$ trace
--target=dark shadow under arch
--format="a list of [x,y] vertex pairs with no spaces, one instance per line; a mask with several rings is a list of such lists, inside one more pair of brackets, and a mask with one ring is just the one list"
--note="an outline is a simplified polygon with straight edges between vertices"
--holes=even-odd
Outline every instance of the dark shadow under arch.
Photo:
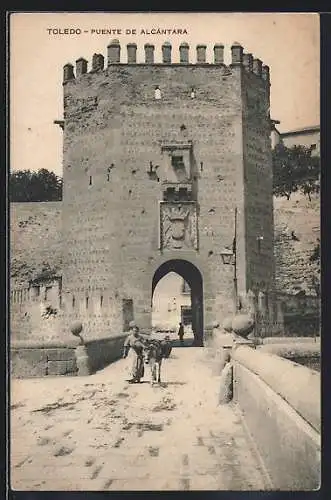
[[192,324],[195,339],[194,344],[201,346],[203,345],[203,333],[204,329],[203,322],[203,281],[202,276],[197,267],[187,260],[179,259],[172,259],[161,264],[155,272],[152,281],[152,301],[156,286],[161,279],[169,273],[172,272],[176,273],[182,277],[189,285],[191,289]]

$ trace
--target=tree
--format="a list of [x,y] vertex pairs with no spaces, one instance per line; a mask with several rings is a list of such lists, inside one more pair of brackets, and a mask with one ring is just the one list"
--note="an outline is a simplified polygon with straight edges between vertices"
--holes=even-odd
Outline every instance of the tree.
[[320,257],[320,239],[318,238],[316,243],[308,260],[309,260],[309,270],[310,270],[309,274],[311,277],[311,285],[317,296],[320,297],[320,264],[321,266]]
[[311,193],[319,191],[319,169],[320,159],[316,156],[312,156],[312,149],[304,146],[295,146],[288,148],[282,144],[278,144],[273,151],[272,155],[273,165],[273,193],[277,196],[286,196],[288,200],[292,194],[300,189],[303,194],[307,195],[311,202]]
[[311,200],[311,194],[319,192],[320,186],[319,173],[320,175],[320,158],[315,156],[311,156],[311,152],[309,152],[301,159],[301,167],[300,172],[299,187],[302,193],[308,196],[310,202]]
[[309,261],[313,263],[316,262],[319,266],[320,264],[320,239],[318,238],[315,246],[313,249],[312,253],[309,258]]
[[41,169],[37,172],[33,172],[29,170],[23,170],[10,173],[9,184],[9,191],[10,201],[15,202],[31,202],[54,201],[58,201],[62,200],[62,178],[58,176],[53,172],[49,171],[46,169]]

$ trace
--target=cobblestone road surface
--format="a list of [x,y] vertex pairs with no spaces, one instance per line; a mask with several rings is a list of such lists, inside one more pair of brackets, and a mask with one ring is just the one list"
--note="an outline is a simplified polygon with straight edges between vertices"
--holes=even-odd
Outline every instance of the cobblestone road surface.
[[11,487],[17,490],[256,490],[267,488],[265,478],[242,425],[236,405],[218,406],[219,376],[215,373],[208,349],[179,347],[174,349],[170,358],[163,364],[163,385],[151,387],[146,376],[144,383],[131,385],[126,382],[125,360],[119,360],[91,377],[61,377],[46,379],[12,380],[11,392]]

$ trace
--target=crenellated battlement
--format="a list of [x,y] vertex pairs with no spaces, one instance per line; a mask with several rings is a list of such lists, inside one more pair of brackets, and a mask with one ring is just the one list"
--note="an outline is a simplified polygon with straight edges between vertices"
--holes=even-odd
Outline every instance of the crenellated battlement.
[[[226,67],[224,55],[224,45],[220,43],[215,44],[213,48],[213,61],[207,61],[207,45],[203,44],[196,44],[194,62],[192,60],[190,54],[190,45],[186,42],[182,42],[179,47],[179,62],[173,62],[173,48],[170,42],[164,42],[161,47],[161,60],[157,60],[155,56],[155,45],[148,43],[144,44],[144,61],[139,61],[137,57],[137,50],[138,48],[136,43],[128,43],[126,46],[126,61],[124,61],[124,54],[119,40],[115,39],[107,45],[107,57],[106,64],[108,68],[114,65],[172,65],[177,66],[184,65],[195,66],[202,65]],[[234,42],[230,48],[230,68],[234,66],[242,66],[246,71],[254,74],[270,84],[269,67],[263,64],[263,62],[249,53],[244,53],[244,50],[240,43]],[[63,79],[63,83],[78,78],[84,74],[105,70],[105,57],[101,54],[94,54],[91,63],[91,69],[88,71],[88,61],[82,57],[77,60],[75,70],[73,64],[68,63],[64,66]]]

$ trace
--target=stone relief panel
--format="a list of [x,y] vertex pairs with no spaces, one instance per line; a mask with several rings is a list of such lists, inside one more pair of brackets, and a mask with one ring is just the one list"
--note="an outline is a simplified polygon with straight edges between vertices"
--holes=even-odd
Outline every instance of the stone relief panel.
[[167,249],[172,250],[176,249],[181,250],[193,249],[198,250],[198,244],[197,217],[196,204],[193,202],[160,202],[160,249]]

